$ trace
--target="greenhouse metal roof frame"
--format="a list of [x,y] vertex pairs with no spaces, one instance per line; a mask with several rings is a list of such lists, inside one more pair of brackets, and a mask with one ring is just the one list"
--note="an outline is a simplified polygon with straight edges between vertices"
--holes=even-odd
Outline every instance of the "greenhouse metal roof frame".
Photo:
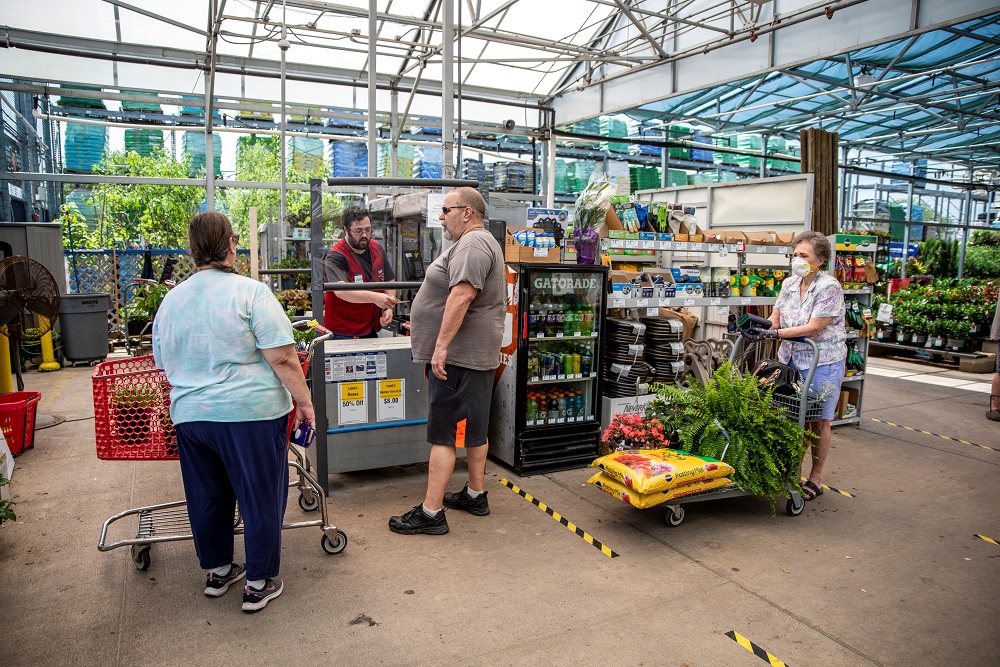
[[786,67],[633,108],[624,113],[641,120],[691,121],[720,133],[751,132],[789,135],[809,126],[839,133],[842,147],[881,151],[891,159],[918,158],[971,165],[972,170],[1000,170],[1000,11],[972,20],[793,67]]

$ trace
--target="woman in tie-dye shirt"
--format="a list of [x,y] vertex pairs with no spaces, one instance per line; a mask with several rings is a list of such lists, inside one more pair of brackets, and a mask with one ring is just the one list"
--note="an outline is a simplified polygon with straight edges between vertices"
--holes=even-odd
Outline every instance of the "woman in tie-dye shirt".
[[[842,287],[834,277],[825,272],[832,253],[830,242],[819,232],[806,231],[793,238],[792,275],[783,281],[781,291],[770,318],[779,339],[809,337],[817,344],[817,365],[811,388],[824,397],[821,420],[807,423],[805,428],[817,436],[811,439],[811,468],[803,488],[805,500],[812,500],[823,493],[822,480],[823,467],[829,452],[832,437],[831,424],[839,398],[841,383],[844,377],[846,354],[845,305]],[[805,375],[813,361],[811,348],[805,344],[783,339],[779,352],[779,361],[789,364]]]

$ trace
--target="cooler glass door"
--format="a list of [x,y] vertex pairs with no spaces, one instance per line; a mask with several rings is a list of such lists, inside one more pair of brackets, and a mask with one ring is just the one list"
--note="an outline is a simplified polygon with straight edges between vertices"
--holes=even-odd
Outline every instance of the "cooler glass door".
[[599,341],[604,293],[604,271],[524,267],[523,272],[522,310],[526,315],[526,328],[522,333],[526,386],[526,408],[525,425],[527,430],[596,423],[598,416]]

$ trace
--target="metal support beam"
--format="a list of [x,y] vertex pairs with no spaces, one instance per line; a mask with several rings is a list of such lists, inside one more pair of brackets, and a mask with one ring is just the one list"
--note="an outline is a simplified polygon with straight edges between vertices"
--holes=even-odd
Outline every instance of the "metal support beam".
[[615,4],[631,23],[636,27],[652,48],[655,51],[663,58],[668,58],[669,54],[665,51],[658,41],[649,33],[645,26],[633,12],[627,4],[621,0],[614,0]]
[[[369,0],[369,11],[368,28],[369,32],[368,49],[368,83],[367,138],[368,168],[367,172],[370,178],[375,175],[377,168],[377,149],[376,136],[378,131],[376,117],[377,82],[376,65],[377,61],[376,42],[377,0]],[[370,200],[374,198],[374,192],[370,190],[369,195]]]
[[454,176],[454,109],[455,105],[454,94],[454,51],[455,39],[454,0],[443,0],[442,5],[442,106],[442,178],[449,179]]

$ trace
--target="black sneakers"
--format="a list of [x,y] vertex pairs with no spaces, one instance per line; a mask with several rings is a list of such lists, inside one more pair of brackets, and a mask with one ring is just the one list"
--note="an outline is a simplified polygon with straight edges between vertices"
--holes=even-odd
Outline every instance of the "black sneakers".
[[419,504],[401,516],[392,516],[388,523],[391,530],[396,533],[407,535],[418,534],[422,533],[426,534],[441,535],[450,532],[444,510],[440,511],[435,517],[429,517],[423,510],[423,505]]
[[258,611],[262,609],[273,599],[277,597],[281,594],[283,587],[282,580],[278,577],[266,579],[264,588],[258,591],[252,588],[248,585],[244,587],[242,610],[250,613]]
[[484,516],[490,513],[487,497],[487,492],[483,492],[475,498],[471,498],[468,494],[468,484],[466,484],[462,491],[454,493],[445,494],[443,502],[444,506],[451,509],[463,510],[477,516]]
[[240,564],[233,563],[229,574],[225,576],[221,576],[210,572],[207,577],[204,595],[211,597],[219,597],[226,593],[231,585],[239,581],[245,577],[245,567]]

